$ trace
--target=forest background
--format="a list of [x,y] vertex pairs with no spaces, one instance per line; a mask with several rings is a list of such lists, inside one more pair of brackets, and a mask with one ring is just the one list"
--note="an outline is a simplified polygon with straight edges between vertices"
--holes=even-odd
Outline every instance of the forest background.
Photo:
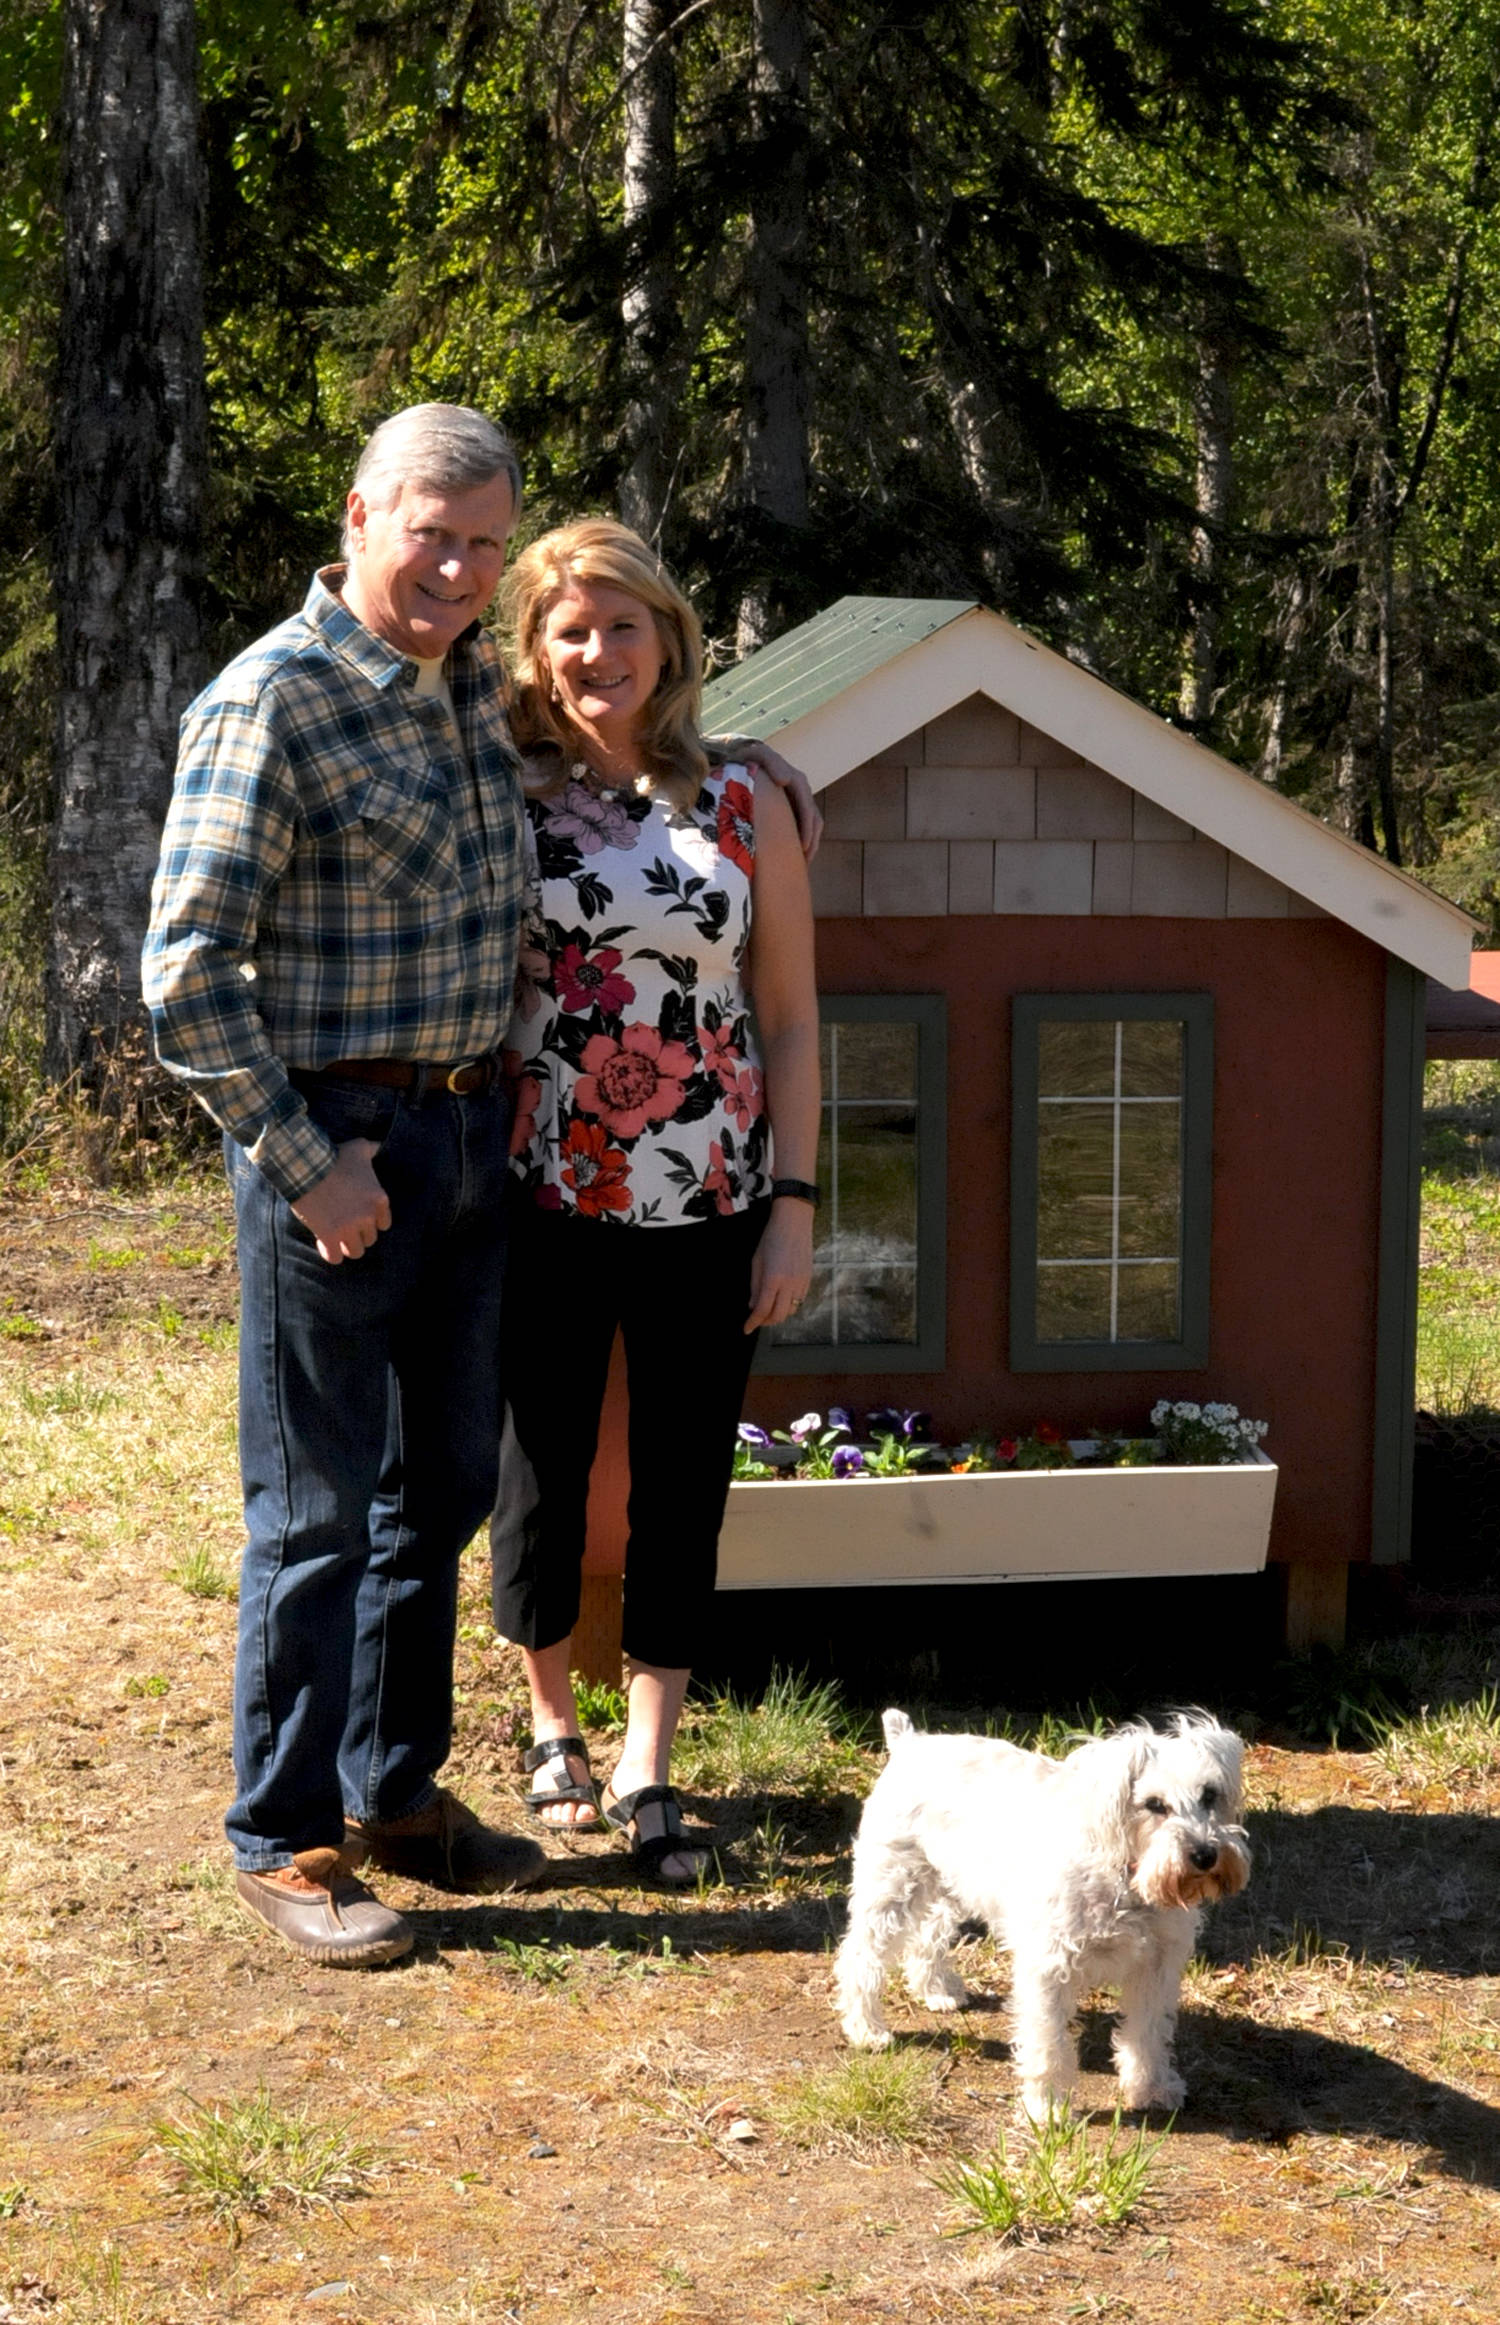
[[720,667],[845,592],[983,598],[1500,928],[1500,183],[1500,0],[891,0],[23,0],[0,4],[0,1157],[27,1144],[46,1079],[97,1078],[100,947],[128,984],[181,704],[234,650],[293,609],[335,538],[357,445],[385,412],[426,397],[481,404],[511,426],[529,477],[523,537],[578,512],[615,508],[653,537],[698,600]]

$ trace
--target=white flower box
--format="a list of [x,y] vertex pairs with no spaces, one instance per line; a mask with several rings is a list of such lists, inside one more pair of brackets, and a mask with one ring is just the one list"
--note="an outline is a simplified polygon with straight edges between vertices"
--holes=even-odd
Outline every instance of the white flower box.
[[[1278,1471],[1264,1453],[1252,1448],[1240,1461],[1221,1465],[985,1472],[859,1480],[749,1481],[732,1484],[720,1543],[718,1580],[720,1589],[799,1588],[1070,1578],[1082,1580],[1253,1572],[1265,1566]],[[1091,1449],[1078,1440],[1075,1455]]]

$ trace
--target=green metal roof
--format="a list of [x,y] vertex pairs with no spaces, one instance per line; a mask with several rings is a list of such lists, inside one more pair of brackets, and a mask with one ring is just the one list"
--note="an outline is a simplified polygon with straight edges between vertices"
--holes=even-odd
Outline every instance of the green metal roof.
[[845,596],[811,620],[786,633],[707,686],[703,698],[703,729],[718,734],[751,733],[767,739],[916,643],[972,610],[979,601]]

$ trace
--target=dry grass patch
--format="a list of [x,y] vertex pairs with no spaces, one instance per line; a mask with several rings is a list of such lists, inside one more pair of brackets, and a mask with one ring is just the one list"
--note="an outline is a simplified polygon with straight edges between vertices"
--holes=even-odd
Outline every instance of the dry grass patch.
[[167,2161],[171,2183],[191,2207],[204,2211],[237,2241],[245,2217],[279,2208],[297,2210],[338,2209],[341,2204],[368,2192],[376,2167],[376,2152],[343,2122],[322,2123],[304,2110],[282,2108],[261,2088],[250,2098],[209,2107],[191,2101],[189,2113],[154,2125],[155,2150]]
[[830,2069],[812,2072],[776,2095],[772,2118],[782,2133],[802,2145],[835,2148],[860,2156],[889,2153],[923,2143],[936,2131],[943,2076],[941,2064],[920,2049],[897,2048],[871,2052],[852,2052]]

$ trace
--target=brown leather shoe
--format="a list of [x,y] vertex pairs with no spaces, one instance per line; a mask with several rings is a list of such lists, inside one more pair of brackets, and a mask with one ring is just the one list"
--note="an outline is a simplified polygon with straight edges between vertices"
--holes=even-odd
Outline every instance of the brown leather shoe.
[[375,1867],[450,1891],[477,1895],[530,1887],[545,1874],[549,1861],[544,1851],[531,1839],[489,1828],[448,1790],[440,1789],[433,1803],[407,1817],[376,1824],[346,1823],[346,1851],[364,1850]]
[[236,1884],[240,1902],[298,1953],[322,1965],[371,1967],[407,1954],[414,1944],[414,1931],[404,1918],[383,1904],[350,1872],[351,1852],[327,1847],[298,1852],[292,1866],[267,1873],[237,1872]]

